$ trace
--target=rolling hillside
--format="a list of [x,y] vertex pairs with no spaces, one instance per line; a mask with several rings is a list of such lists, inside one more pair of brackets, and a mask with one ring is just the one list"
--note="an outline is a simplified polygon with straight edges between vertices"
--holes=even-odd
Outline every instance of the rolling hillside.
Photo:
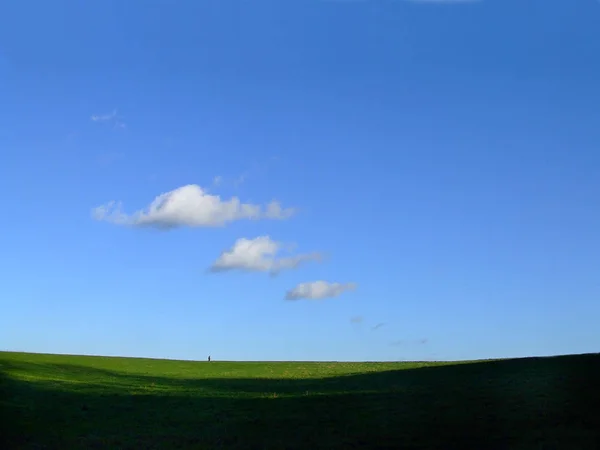
[[72,448],[252,448],[309,448],[564,449],[600,449],[600,354],[453,363],[386,363],[202,362],[10,353],[0,353],[0,447],[9,449]]

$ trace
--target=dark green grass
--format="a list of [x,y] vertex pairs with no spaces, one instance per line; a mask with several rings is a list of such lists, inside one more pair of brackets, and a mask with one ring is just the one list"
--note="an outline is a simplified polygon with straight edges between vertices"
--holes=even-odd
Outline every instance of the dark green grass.
[[86,448],[149,448],[330,449],[334,448],[529,449],[600,449],[600,354],[458,363],[287,363],[189,362],[139,359],[0,353],[0,448],[57,449]]

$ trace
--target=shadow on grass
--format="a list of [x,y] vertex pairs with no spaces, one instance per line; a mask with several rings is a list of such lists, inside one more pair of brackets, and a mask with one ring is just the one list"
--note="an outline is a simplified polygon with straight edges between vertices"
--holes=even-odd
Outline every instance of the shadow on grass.
[[[316,379],[205,378],[182,379],[132,374],[83,366],[2,361],[0,380],[0,448],[242,448],[247,449],[322,448],[525,449],[600,449],[600,355],[577,355],[573,356],[495,361],[400,370]],[[14,369],[40,375],[34,383],[7,376]]]

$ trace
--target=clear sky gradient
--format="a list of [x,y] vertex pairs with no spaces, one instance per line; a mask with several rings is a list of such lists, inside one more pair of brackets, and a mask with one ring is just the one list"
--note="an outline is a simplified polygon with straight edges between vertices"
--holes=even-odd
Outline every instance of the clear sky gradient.
[[163,0],[45,1],[19,0],[0,3],[0,187],[3,193],[0,227],[0,348],[7,350],[65,353],[229,360],[443,360],[595,352],[600,346],[600,2],[593,0],[492,0],[472,1]]

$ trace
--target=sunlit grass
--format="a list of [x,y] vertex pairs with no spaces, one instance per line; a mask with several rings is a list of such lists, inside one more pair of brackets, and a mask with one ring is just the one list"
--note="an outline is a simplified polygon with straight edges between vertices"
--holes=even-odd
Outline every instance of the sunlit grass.
[[0,437],[6,441],[0,448],[333,448],[393,446],[397,448],[547,448],[593,448],[600,431],[600,355],[589,355],[476,362],[410,363],[202,362],[11,353],[0,353],[0,403],[5,431]]

